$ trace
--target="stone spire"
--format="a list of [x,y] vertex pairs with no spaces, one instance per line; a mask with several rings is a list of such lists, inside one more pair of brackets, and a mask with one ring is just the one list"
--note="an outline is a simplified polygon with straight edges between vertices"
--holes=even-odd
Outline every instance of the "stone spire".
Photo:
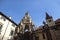
[[28,10],[25,14],[25,15],[29,15],[28,12]]
[[53,17],[49,15],[48,15],[47,11],[46,14],[46,19],[49,19]]

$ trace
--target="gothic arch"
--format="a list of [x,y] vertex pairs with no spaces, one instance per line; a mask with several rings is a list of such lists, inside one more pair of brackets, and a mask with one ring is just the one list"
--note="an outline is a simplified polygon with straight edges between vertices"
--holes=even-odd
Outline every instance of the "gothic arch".
[[25,27],[24,32],[30,31],[29,30],[29,25],[25,25]]

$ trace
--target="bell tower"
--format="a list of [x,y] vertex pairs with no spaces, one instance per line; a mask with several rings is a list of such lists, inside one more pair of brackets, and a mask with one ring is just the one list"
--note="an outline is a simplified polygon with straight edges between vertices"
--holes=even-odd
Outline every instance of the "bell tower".
[[55,27],[55,23],[52,17],[53,16],[48,15],[47,11],[46,13],[46,21],[48,26],[47,26],[49,31],[50,32],[48,32],[51,38],[51,39],[48,40],[56,40],[55,29],[56,25]]
[[55,25],[55,21],[54,23],[53,19],[51,15],[50,17],[46,11],[46,21],[49,27],[50,27]]
[[25,14],[25,15],[19,24],[19,32],[21,33],[28,32],[26,31],[32,32],[34,25],[27,11]]

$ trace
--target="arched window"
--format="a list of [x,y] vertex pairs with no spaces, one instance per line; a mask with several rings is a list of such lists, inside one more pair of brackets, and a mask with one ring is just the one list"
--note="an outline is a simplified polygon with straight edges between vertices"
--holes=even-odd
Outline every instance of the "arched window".
[[25,25],[25,29],[24,30],[25,32],[29,31],[29,26],[27,25]]

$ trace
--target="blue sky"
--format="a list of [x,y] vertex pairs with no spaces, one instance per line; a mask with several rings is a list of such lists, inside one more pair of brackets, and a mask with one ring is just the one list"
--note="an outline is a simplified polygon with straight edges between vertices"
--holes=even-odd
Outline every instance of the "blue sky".
[[12,18],[12,20],[18,24],[21,20],[27,11],[28,11],[35,25],[38,26],[42,25],[42,23],[45,19],[45,12],[49,12],[47,13],[52,16],[55,21],[56,19],[60,18],[60,0],[0,0],[0,11],[4,13],[5,15],[13,17]]

